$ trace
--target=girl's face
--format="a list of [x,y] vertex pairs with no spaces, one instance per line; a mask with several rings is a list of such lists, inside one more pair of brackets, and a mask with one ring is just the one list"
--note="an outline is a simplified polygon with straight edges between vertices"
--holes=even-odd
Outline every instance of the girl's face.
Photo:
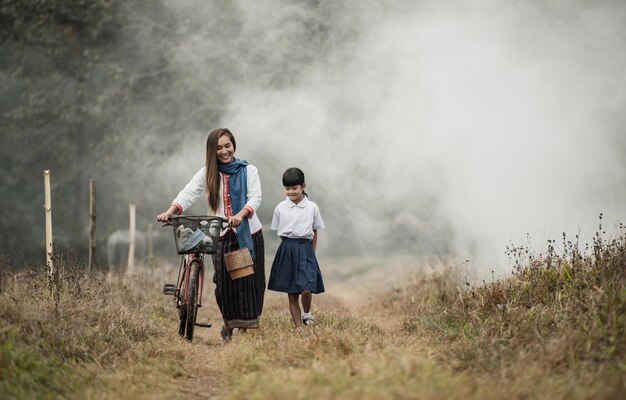
[[217,150],[217,158],[218,162],[223,164],[227,164],[233,161],[234,157],[234,151],[235,153],[234,147],[230,138],[228,135],[223,135],[218,139]]
[[284,188],[286,196],[294,203],[298,203],[303,199],[304,195],[303,193],[306,186],[306,182],[302,185],[286,186]]

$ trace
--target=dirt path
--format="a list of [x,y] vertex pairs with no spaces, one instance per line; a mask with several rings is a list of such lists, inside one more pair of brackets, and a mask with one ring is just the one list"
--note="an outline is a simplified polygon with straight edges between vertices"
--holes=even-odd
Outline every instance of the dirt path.
[[227,361],[224,350],[232,343],[225,343],[219,334],[221,323],[219,310],[212,295],[211,287],[204,294],[204,305],[199,312],[198,321],[212,323],[212,328],[196,328],[193,341],[187,348],[190,364],[194,367],[189,371],[189,375],[179,377],[179,387],[176,392],[181,398],[194,399],[222,399],[225,388]]
[[[314,309],[329,309],[335,312],[339,309],[352,318],[366,321],[379,327],[390,339],[391,346],[427,355],[428,351],[416,336],[398,335],[401,320],[376,306],[377,298],[396,287],[402,286],[415,274],[416,268],[400,260],[394,264],[388,265],[385,269],[374,267],[364,269],[363,264],[332,266],[326,278],[326,293],[314,297]],[[236,351],[240,344],[236,336],[241,334],[236,331],[233,340],[224,344],[219,334],[221,323],[219,310],[214,301],[212,284],[204,292],[205,300],[198,319],[211,322],[213,326],[208,329],[197,329],[193,343],[188,347],[189,361],[194,366],[187,376],[176,377],[177,388],[173,390],[180,396],[191,399],[217,399],[224,398],[228,389],[227,374],[229,360],[226,353]],[[266,293],[265,314],[278,314],[286,323],[289,319],[286,295],[270,291]],[[267,320],[258,333],[262,335],[270,334]]]

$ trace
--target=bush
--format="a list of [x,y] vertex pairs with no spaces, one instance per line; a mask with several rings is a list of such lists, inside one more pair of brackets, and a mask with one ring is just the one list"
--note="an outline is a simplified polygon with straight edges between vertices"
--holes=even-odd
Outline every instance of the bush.
[[[620,235],[611,240],[604,240],[601,224],[591,248],[580,250],[578,240],[571,243],[563,233],[563,252],[557,252],[554,240],[550,240],[545,255],[536,255],[526,246],[508,246],[507,251],[516,268],[509,278],[462,290],[448,281],[439,282],[429,296],[417,304],[408,304],[406,300],[399,300],[396,307],[413,308],[406,319],[405,328],[410,333],[427,331],[432,338],[446,341],[441,355],[451,361],[458,369],[489,372],[500,371],[509,364],[538,365],[548,373],[574,368],[608,372],[610,376],[619,377],[626,367],[626,236],[620,224]],[[419,290],[417,286],[425,286],[423,281],[410,290]]]

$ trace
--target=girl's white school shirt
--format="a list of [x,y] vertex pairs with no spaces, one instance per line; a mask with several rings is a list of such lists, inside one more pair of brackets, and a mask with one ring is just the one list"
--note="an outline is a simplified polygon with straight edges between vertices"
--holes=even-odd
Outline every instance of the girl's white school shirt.
[[314,230],[322,229],[325,227],[318,207],[315,203],[309,200],[307,196],[303,196],[305,197],[297,204],[291,201],[288,197],[280,203],[275,208],[271,225],[271,230],[277,230],[278,237],[299,238],[304,238],[312,240],[314,236]]
[[[253,213],[249,218],[250,231],[253,234],[261,230],[262,226],[257,216],[257,211],[261,203],[262,197],[261,185],[257,168],[249,163],[246,167],[247,177],[247,197],[246,208]],[[202,167],[191,179],[179,193],[172,203],[181,213],[192,205],[197,198],[206,192],[206,184],[205,167]],[[228,190],[224,191],[224,187],[228,188],[228,183],[229,175],[220,173],[220,192],[221,194],[216,215],[224,218],[228,218],[234,214],[230,205],[230,198],[228,194]],[[222,236],[226,234],[227,230],[222,232]]]

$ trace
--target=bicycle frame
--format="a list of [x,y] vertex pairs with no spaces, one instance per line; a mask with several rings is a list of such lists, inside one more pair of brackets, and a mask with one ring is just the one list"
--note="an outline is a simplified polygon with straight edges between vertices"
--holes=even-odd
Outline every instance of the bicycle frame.
[[[200,267],[199,276],[198,307],[202,307],[202,297],[204,282],[204,273],[205,267],[203,261],[203,253],[191,253],[189,254],[185,254],[181,256],[181,262],[178,275],[176,288],[177,308],[183,306],[187,306],[189,298],[181,299],[179,295],[181,291],[184,287],[188,287],[190,274],[190,266],[193,261],[197,261]],[[188,295],[189,291],[184,291]]]

